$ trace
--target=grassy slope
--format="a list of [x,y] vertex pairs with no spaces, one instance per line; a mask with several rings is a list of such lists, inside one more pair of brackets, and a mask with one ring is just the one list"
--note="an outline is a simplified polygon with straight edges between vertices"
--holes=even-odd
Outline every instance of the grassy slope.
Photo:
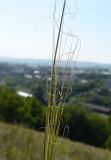
[[[32,130],[26,129],[20,126],[19,127],[15,125],[9,125],[1,122],[0,125],[0,160],[42,160],[43,140],[43,134]],[[69,141],[70,140],[65,140],[61,143],[63,144],[56,144],[55,153],[55,160],[111,160],[111,152],[110,152],[106,150],[96,148],[82,144]],[[57,140],[60,141],[60,139]]]

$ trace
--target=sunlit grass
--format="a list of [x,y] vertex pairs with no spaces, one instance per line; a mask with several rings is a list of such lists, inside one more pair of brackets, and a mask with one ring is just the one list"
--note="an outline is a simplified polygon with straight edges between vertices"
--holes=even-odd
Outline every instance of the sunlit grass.
[[[37,132],[36,131],[24,128],[21,126],[5,124],[0,122],[0,160],[40,160],[42,159],[43,149],[43,144],[44,134]],[[62,144],[60,144],[60,147],[56,147],[56,149],[54,153],[54,160],[111,160],[111,152],[103,149],[99,149],[95,147],[93,147],[79,143],[76,142],[72,142],[68,140],[63,140]]]

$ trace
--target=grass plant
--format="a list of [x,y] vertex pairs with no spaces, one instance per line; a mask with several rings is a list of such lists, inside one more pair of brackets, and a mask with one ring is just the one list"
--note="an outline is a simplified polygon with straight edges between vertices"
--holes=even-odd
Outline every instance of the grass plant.
[[57,39],[56,45],[52,66],[51,76],[50,87],[48,97],[48,105],[46,113],[46,125],[45,132],[44,149],[44,154],[43,160],[52,160],[53,158],[53,154],[54,146],[56,142],[56,139],[58,134],[60,123],[62,113],[63,109],[62,103],[62,91],[60,94],[60,99],[58,106],[56,101],[57,91],[57,83],[58,79],[57,66],[57,57],[59,45],[60,40],[61,36],[61,32],[63,23],[64,15],[66,4],[66,0],[64,0],[64,4],[63,6],[61,18],[60,23]]
[[[57,138],[59,131],[61,121],[64,105],[65,100],[68,94],[70,87],[70,82],[71,74],[69,79],[67,82],[67,86],[66,83],[68,66],[72,60],[74,54],[77,47],[77,42],[74,48],[72,50],[73,44],[73,35],[68,32],[69,33],[64,32],[64,20],[66,5],[66,0],[64,0],[63,6],[62,8],[62,12],[59,24],[58,26],[56,20],[55,15],[56,10],[56,6],[55,4],[55,9],[53,19],[56,24],[57,28],[58,27],[58,32],[56,37],[55,34],[55,28],[54,26],[53,35],[53,47],[54,45],[53,52],[53,58],[52,63],[51,78],[48,93],[48,106],[46,112],[46,121],[45,132],[44,147],[43,160],[53,160],[53,155],[55,147],[58,143],[57,142]],[[59,74],[60,64],[62,60],[63,56],[66,56],[67,58],[63,76],[62,83],[61,87],[58,90],[59,78]],[[65,49],[67,45],[69,36],[70,38],[70,46],[68,43],[68,50]],[[64,91],[65,89],[65,94],[63,97]],[[56,38],[56,45],[55,42],[55,36]],[[64,34],[65,36],[65,41],[64,38]],[[59,99],[58,97],[59,94]]]

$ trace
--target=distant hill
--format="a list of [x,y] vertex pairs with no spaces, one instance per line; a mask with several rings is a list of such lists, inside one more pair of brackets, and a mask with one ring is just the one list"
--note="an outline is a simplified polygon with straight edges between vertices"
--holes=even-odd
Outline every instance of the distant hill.
[[[25,127],[15,125],[11,125],[4,123],[0,122],[0,160],[42,160],[43,152],[43,142],[44,134],[42,133],[37,132],[33,130],[24,128]],[[75,142],[72,142],[68,140],[65,140],[61,141],[60,137],[58,140],[58,144],[56,144],[56,148],[54,152],[55,156],[54,160],[111,160],[111,152],[107,150],[97,148],[93,147],[83,144]]]
[[[21,58],[16,58],[4,57],[0,57],[0,62],[5,63],[3,62],[14,64],[20,64],[35,65],[39,65],[43,66],[41,65],[49,66],[51,65],[51,61],[43,59],[35,59]],[[111,68],[111,64],[106,64],[91,62],[85,62],[77,61],[76,63],[76,67],[81,68]],[[64,61],[60,64],[63,66],[65,66],[66,62]],[[75,65],[72,63],[69,65],[72,67]]]

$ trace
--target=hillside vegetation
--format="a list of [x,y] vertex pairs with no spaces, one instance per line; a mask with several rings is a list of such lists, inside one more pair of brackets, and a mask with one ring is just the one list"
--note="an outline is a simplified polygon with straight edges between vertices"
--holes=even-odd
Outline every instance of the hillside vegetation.
[[[10,125],[5,123],[0,122],[0,160],[42,160],[43,144],[43,138],[45,136],[41,133],[37,132],[33,130],[27,129],[21,126],[14,125]],[[101,149],[100,149],[86,145],[75,142],[72,142],[68,140],[63,140],[61,144],[59,144],[60,141],[61,143],[61,139],[58,139],[58,143],[55,147],[55,160],[111,160],[111,152],[107,150]]]
[[[60,136],[62,136],[64,131],[65,126],[68,125],[69,129],[69,132],[68,136],[65,132],[64,138],[66,136],[71,140],[82,142],[91,145],[98,147],[111,149],[111,116],[103,117],[88,110],[83,106],[77,103],[73,104],[69,103],[65,104],[60,128],[59,133]],[[47,107],[40,102],[36,97],[27,97],[25,98],[20,96],[16,94],[16,92],[9,88],[2,86],[0,86],[0,120],[7,123],[16,124],[14,123],[19,124],[38,130],[44,131],[45,121],[45,115]]]

